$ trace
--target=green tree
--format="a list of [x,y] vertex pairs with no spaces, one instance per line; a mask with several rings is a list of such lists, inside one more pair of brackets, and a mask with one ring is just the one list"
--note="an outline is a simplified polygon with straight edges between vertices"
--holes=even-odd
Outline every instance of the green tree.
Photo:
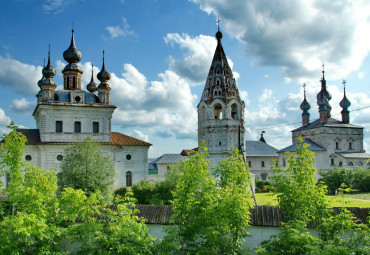
[[354,173],[353,182],[353,188],[358,189],[363,192],[369,192],[370,190],[370,169],[357,168]]
[[131,193],[127,194],[124,200],[115,202],[117,209],[113,210],[105,206],[100,195],[92,193],[87,197],[84,191],[65,187],[57,197],[57,178],[54,171],[42,170],[25,162],[22,157],[26,140],[22,134],[17,133],[14,124],[11,128],[12,132],[4,138],[0,148],[1,156],[0,166],[1,174],[9,176],[10,180],[8,187],[1,186],[1,191],[8,196],[8,200],[14,209],[10,212],[2,211],[2,218],[0,222],[0,254],[69,254],[62,244],[63,240],[67,239],[80,242],[82,246],[75,251],[81,254],[140,254],[140,250],[145,254],[151,254],[154,239],[150,237],[144,222],[135,215],[136,211],[132,202]]
[[61,166],[61,170],[58,174],[58,184],[61,189],[68,187],[71,187],[77,189],[81,189],[88,195],[98,191],[102,192],[105,201],[111,201],[113,192],[112,188],[115,178],[115,170],[112,161],[107,157],[102,156],[102,154],[99,143],[87,137],[83,142],[78,142],[74,145],[65,149],[64,156]]
[[167,235],[161,245],[161,252],[166,255],[170,251],[174,254],[240,254],[243,252],[242,245],[242,238],[246,233],[249,217],[249,207],[251,203],[251,197],[249,193],[250,176],[245,165],[237,151],[233,151],[228,159],[217,166],[216,170],[219,181],[214,180],[210,170],[210,165],[206,148],[200,148],[199,151],[190,156],[189,160],[181,162],[179,168],[179,178],[175,189],[173,193],[173,208],[174,214],[172,218],[175,227],[167,228]]
[[330,169],[327,171],[321,171],[320,174],[323,177],[319,180],[324,182],[327,186],[328,190],[334,193],[340,188],[343,183],[348,187],[352,187],[354,178],[354,172],[353,170],[349,170],[345,168],[340,169],[338,168],[332,168],[334,169]]
[[[296,152],[289,154],[287,168],[283,169],[277,166],[273,169],[274,173],[271,184],[278,198],[280,208],[284,214],[285,218],[285,222],[280,233],[263,242],[255,251],[258,254],[325,254],[368,254],[370,245],[369,227],[354,222],[353,215],[343,208],[339,214],[334,215],[332,210],[328,208],[328,202],[326,196],[326,186],[319,185],[315,185],[315,175],[317,171],[313,166],[314,160],[313,152],[309,151],[306,144],[302,142],[296,146]],[[319,232],[318,238],[311,235],[305,228],[310,219],[314,221]],[[343,234],[347,232],[350,236],[347,238],[343,238]]]

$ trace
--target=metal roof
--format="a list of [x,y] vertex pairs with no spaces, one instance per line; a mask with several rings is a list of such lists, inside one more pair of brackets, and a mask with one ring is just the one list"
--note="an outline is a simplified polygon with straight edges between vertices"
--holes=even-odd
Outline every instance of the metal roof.
[[184,160],[188,158],[188,157],[180,155],[181,154],[165,154],[155,159],[157,160],[150,162],[157,164],[157,163],[161,164],[170,163],[179,163]]
[[277,156],[277,149],[273,147],[272,146],[260,141],[246,141],[245,148],[247,158],[249,156]]
[[292,130],[292,132],[298,131],[305,130],[322,127],[331,127],[348,128],[352,128],[363,129],[363,127],[351,124],[346,124],[341,121],[332,118],[328,118],[327,123],[324,124],[320,124],[320,119],[318,119],[310,123],[306,126],[303,126],[296,129]]
[[[311,140],[310,139],[306,139],[302,142],[309,145],[308,149],[311,151],[326,151],[326,149],[325,149]],[[290,151],[288,152],[294,152],[296,151],[296,147],[297,143],[294,144],[289,146],[285,148],[278,151],[277,151],[278,153]]]
[[370,153],[352,152],[345,152],[341,153],[336,153],[345,158],[351,158],[366,159],[370,159]]

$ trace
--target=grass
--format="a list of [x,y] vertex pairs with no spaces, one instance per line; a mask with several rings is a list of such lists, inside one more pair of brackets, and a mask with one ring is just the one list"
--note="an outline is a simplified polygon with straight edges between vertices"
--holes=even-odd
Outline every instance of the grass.
[[[357,194],[351,194],[350,196],[343,199],[343,198],[335,196],[327,196],[329,200],[330,206],[331,207],[355,207],[370,208],[370,193],[359,193]],[[256,193],[255,196],[256,194],[257,205],[261,205],[276,206],[278,205],[276,198],[276,196],[271,193]],[[345,203],[343,206],[343,202]]]

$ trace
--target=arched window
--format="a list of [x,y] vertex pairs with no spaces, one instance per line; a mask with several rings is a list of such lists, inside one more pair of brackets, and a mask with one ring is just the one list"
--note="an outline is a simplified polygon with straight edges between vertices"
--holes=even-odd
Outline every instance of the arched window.
[[358,163],[358,166],[363,166],[363,164],[360,160]]
[[340,166],[343,166],[343,163],[341,162],[340,161],[338,165]]
[[264,173],[262,174],[261,175],[261,180],[266,181],[267,181],[267,178],[268,174]]
[[237,105],[234,103],[231,107],[231,118],[234,119],[238,119]]
[[68,76],[67,78],[66,85],[67,89],[69,89],[69,85],[70,81]]
[[354,163],[352,162],[348,162],[348,166],[354,166]]
[[73,89],[77,88],[76,87],[76,79],[74,75],[73,77]]
[[126,174],[126,185],[127,187],[131,187],[132,185],[132,173],[131,171],[127,171]]
[[222,119],[222,106],[220,104],[216,104],[214,107],[214,113],[215,119]]

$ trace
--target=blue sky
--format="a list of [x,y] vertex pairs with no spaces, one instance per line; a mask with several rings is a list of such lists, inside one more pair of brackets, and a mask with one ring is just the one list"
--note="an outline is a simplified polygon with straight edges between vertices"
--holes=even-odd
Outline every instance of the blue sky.
[[148,156],[158,156],[164,153],[180,153],[182,149],[197,147],[197,119],[196,110],[216,45],[214,35],[217,30],[216,18],[221,18],[221,29],[224,35],[222,42],[237,81],[240,92],[246,103],[245,117],[248,140],[258,140],[263,129],[268,143],[280,149],[291,143],[291,130],[300,126],[301,120],[300,104],[303,98],[302,83],[306,83],[308,100],[311,105],[311,121],[318,117],[316,94],[320,91],[321,65],[324,61],[329,92],[334,96],[331,101],[333,118],[341,119],[339,103],[343,96],[342,79],[347,80],[347,96],[351,102],[351,122],[363,126],[365,135],[364,149],[370,151],[370,109],[369,74],[370,60],[370,5],[369,1],[282,0],[278,1],[258,0],[190,0],[111,0],[107,1],[87,0],[15,0],[2,2],[2,14],[0,18],[0,85],[2,96],[0,102],[0,132],[5,132],[10,120],[23,127],[36,128],[32,113],[36,104],[37,82],[41,77],[41,70],[50,43],[52,66],[57,69],[56,84],[62,85],[61,71],[66,64],[61,54],[69,47],[72,27],[74,28],[77,48],[82,52],[83,88],[89,82],[93,63],[95,75],[102,66],[102,50],[105,50],[106,68],[111,73],[112,103],[118,107],[114,114],[112,130],[146,140],[153,144]]

